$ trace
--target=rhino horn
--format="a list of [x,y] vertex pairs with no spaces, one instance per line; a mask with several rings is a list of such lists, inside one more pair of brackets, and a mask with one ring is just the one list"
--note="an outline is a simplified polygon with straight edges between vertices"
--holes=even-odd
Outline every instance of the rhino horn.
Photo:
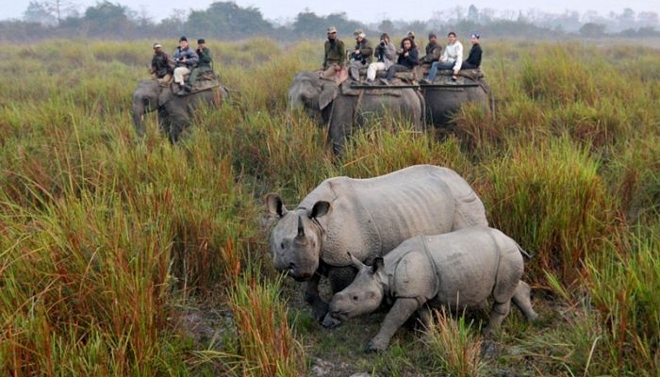
[[366,267],[366,265],[356,258],[349,252],[347,252],[347,253],[351,259],[353,266],[359,270],[360,270],[365,267]]
[[304,236],[304,228],[302,223],[302,219],[300,215],[298,217],[298,231],[296,239],[297,238],[303,238]]

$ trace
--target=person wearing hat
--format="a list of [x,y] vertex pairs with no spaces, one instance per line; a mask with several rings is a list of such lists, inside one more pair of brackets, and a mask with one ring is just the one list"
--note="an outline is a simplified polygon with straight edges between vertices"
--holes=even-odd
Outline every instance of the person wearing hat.
[[193,68],[188,81],[184,86],[177,94],[180,95],[184,95],[192,91],[192,87],[201,73],[202,75],[207,72],[213,71],[212,65],[213,61],[210,51],[208,47],[206,47],[205,39],[201,38],[196,41],[198,46],[195,52],[198,57],[198,61],[197,66]]
[[170,61],[168,55],[164,52],[160,43],[157,42],[153,44],[154,54],[152,58],[150,72],[153,76],[153,78],[158,80],[161,84],[169,82],[171,78],[173,69],[173,65]]
[[356,45],[351,55],[349,74],[352,79],[356,81],[360,81],[359,69],[363,67],[367,67],[373,60],[373,48],[370,41],[366,37],[365,33],[360,29],[354,30],[354,35],[356,39]]
[[472,46],[469,53],[468,58],[464,61],[462,65],[462,69],[476,69],[480,67],[482,56],[482,50],[480,44],[479,45],[480,35],[477,33],[471,33],[471,42]]
[[321,76],[327,78],[334,77],[344,66],[346,59],[346,54],[344,42],[337,38],[337,30],[333,25],[327,29],[327,40],[324,45],[324,59]]
[[420,59],[420,64],[432,64],[433,62],[438,60],[442,52],[442,46],[437,43],[437,35],[432,32],[428,34],[429,41],[427,45],[426,44],[425,51],[426,55]]
[[415,33],[412,31],[408,31],[406,35],[409,39],[410,38],[414,46],[416,46],[415,37]]
[[463,59],[463,45],[457,39],[456,33],[452,31],[448,33],[447,37],[448,39],[448,44],[445,49],[439,60],[433,63],[426,79],[420,80],[421,83],[427,84],[432,83],[439,69],[446,70],[453,70],[452,80],[456,81],[458,73],[462,67]]
[[190,73],[192,69],[197,63],[199,59],[195,51],[190,48],[186,37],[182,36],[179,40],[179,45],[173,54],[173,59],[176,65],[176,66],[173,72],[174,80],[182,89],[185,85],[184,76]]

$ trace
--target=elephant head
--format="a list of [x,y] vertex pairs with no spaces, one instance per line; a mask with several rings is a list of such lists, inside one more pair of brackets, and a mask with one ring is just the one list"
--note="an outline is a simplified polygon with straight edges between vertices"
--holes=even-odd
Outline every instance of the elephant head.
[[203,103],[219,108],[228,95],[227,90],[221,85],[210,90],[201,90],[185,96],[175,96],[172,87],[163,87],[155,80],[144,80],[139,82],[133,94],[132,116],[137,134],[141,136],[145,135],[144,117],[147,113],[157,110],[159,128],[161,132],[167,135],[171,142],[176,143],[184,129],[190,125],[194,109]]
[[143,136],[145,133],[144,118],[146,114],[159,109],[171,96],[168,90],[164,90],[156,80],[143,80],[138,82],[137,86],[133,93],[132,113],[132,117],[135,128],[138,135]]
[[[288,92],[288,102],[290,110],[298,110],[303,109],[312,117],[316,119],[325,118],[324,114],[332,102],[337,96],[339,92],[338,86],[334,80],[322,79],[318,72],[310,72],[308,71],[297,74],[291,87]],[[328,119],[321,119],[325,122]]]

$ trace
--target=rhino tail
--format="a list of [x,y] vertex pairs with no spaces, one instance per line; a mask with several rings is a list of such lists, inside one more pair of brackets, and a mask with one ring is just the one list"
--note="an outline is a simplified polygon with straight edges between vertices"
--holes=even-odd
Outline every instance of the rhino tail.
[[520,245],[516,243],[516,245],[521,254],[529,259],[533,259],[534,256],[523,249]]

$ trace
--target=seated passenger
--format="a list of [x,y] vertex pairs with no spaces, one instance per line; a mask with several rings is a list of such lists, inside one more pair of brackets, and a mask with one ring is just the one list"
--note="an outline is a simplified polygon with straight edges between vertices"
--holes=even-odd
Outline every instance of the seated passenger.
[[333,25],[327,29],[327,40],[324,44],[324,59],[321,71],[321,77],[326,78],[334,77],[343,68],[346,58],[346,54],[344,42],[337,37],[337,30]]
[[199,38],[197,42],[198,46],[195,52],[199,58],[198,63],[196,67],[192,69],[188,82],[177,94],[180,95],[184,95],[192,91],[192,87],[195,83],[199,75],[213,70],[212,66],[213,60],[209,48],[207,47],[203,38]]
[[387,33],[383,33],[380,37],[380,42],[376,49],[376,55],[377,61],[369,64],[367,71],[367,78],[366,83],[370,85],[373,84],[378,70],[386,70],[394,64],[394,60],[396,56],[396,49],[395,44],[391,43],[389,35]]
[[173,74],[175,82],[180,85],[181,89],[185,85],[184,76],[185,75],[191,72],[192,68],[198,63],[198,57],[194,50],[190,49],[186,36],[182,36],[179,41],[180,45],[173,54],[173,59],[176,65]]
[[356,45],[354,50],[351,54],[349,73],[351,78],[356,81],[360,81],[359,69],[363,67],[367,67],[373,60],[373,48],[370,41],[366,39],[365,34],[361,29],[357,29],[354,33],[356,40]]
[[419,58],[418,51],[410,37],[404,37],[401,42],[401,47],[397,61],[397,63],[391,66],[387,71],[387,77],[381,81],[385,84],[389,84],[394,76],[395,72],[407,71],[411,71],[415,66],[419,64]]
[[415,40],[415,33],[412,31],[408,31],[406,35],[406,37],[410,38],[412,43],[413,47],[417,48],[417,44]]
[[439,69],[448,70],[453,70],[452,80],[456,80],[457,75],[461,68],[463,59],[463,47],[460,41],[457,40],[455,32],[448,32],[448,44],[445,49],[439,60],[433,63],[426,79],[419,81],[425,83],[432,83]]
[[428,37],[429,41],[425,48],[426,55],[420,59],[420,64],[430,64],[438,60],[442,52],[442,46],[437,43],[437,35],[434,33],[429,33]]
[[462,69],[475,69],[480,67],[482,56],[482,51],[481,47],[479,43],[480,35],[477,33],[473,33],[471,36],[471,42],[472,46],[469,53],[468,58],[464,61],[462,65]]
[[162,45],[156,41],[153,45],[154,54],[152,58],[150,72],[153,76],[153,78],[158,80],[161,84],[169,82],[172,75],[173,65],[170,61],[168,56],[162,49]]

